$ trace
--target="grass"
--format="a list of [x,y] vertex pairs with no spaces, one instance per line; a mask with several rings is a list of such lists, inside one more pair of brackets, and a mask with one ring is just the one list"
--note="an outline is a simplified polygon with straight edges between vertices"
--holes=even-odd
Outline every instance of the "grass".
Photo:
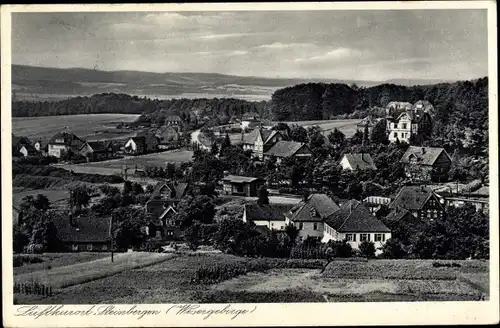
[[18,275],[27,273],[31,273],[36,271],[47,270],[49,266],[53,269],[59,267],[82,263],[104,258],[111,255],[108,253],[103,253],[84,252],[80,253],[52,253],[29,255],[40,258],[43,262],[39,263],[23,264],[22,266],[14,268],[14,275]]
[[[135,114],[84,114],[82,115],[48,116],[44,117],[16,117],[12,118],[12,132],[16,135],[25,136],[31,139],[36,140],[40,139],[48,141],[55,133],[65,131],[74,133],[79,137],[95,140],[127,137],[127,133],[117,131],[116,126],[121,122],[133,122],[140,116]],[[131,135],[135,135],[134,130]]]
[[125,165],[130,169],[128,174],[133,175],[136,164],[138,168],[143,168],[147,165],[152,166],[165,166],[167,162],[172,162],[178,164],[192,160],[193,153],[191,150],[183,149],[174,150],[137,156],[128,156],[124,158],[116,159],[106,161],[78,164],[72,164],[62,165],[63,168],[79,173],[94,173],[106,175],[120,174],[123,166]]

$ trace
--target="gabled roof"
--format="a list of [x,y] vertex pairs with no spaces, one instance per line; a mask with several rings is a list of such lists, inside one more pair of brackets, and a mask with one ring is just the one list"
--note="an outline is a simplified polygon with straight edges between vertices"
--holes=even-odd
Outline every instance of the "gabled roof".
[[399,207],[394,208],[385,218],[386,222],[395,222],[399,221],[405,217],[405,216],[409,215],[413,217],[413,215],[407,210],[398,206]]
[[291,141],[278,141],[268,150],[265,153],[266,155],[280,157],[285,158],[283,157],[288,157],[292,156],[296,153],[302,148],[305,147],[309,147],[304,143],[297,142]]
[[145,146],[146,144],[146,137],[144,135],[140,135],[142,136],[138,136],[132,137],[128,140],[133,140],[133,142],[137,145],[141,145]]
[[70,225],[70,219],[67,217],[58,217],[53,220],[56,227],[58,239],[64,242],[105,242],[110,240],[110,236],[111,218],[109,217],[104,218],[88,216],[81,216],[73,219],[74,225]]
[[162,213],[159,218],[160,219],[162,219],[168,212],[172,211],[176,214],[177,212],[171,205],[167,207]]
[[224,176],[223,181],[225,181],[235,183],[250,183],[259,180],[264,180],[261,178],[253,177],[239,176],[233,175],[229,175],[225,177]]
[[184,182],[158,182],[155,186],[155,187],[152,193],[151,192],[150,200],[161,196],[161,191],[163,188],[167,188],[176,195],[172,198],[177,199],[179,199],[183,197],[184,197],[188,184]]
[[[81,146],[82,143],[84,143],[84,140],[79,138],[75,134],[66,132],[58,132],[50,139],[48,143],[50,144],[63,144],[67,146],[72,147]],[[60,142],[55,141],[60,139],[64,140],[63,141],[62,143]]]
[[410,163],[411,158],[416,158],[418,165],[427,165],[432,166],[441,154],[443,151],[446,156],[451,160],[449,156],[443,148],[431,147],[424,147],[410,146],[402,157],[400,161],[402,163]]
[[355,154],[349,153],[344,155],[344,156],[349,163],[352,168],[354,169],[367,170],[365,169],[377,170],[377,168],[370,154],[366,153],[357,153]]
[[82,145],[81,149],[87,144],[91,147],[94,152],[106,151],[110,146],[114,147],[114,145],[112,142],[108,141],[89,141]]
[[356,200],[351,200],[341,206],[339,210],[330,215],[325,221],[325,223],[338,232],[390,232],[390,229],[382,222],[373,215],[363,204]]
[[434,192],[429,188],[425,186],[421,185],[422,186],[405,186],[400,190],[391,204],[389,204],[389,208],[395,208],[399,206],[408,210],[418,210],[422,209],[426,202],[433,196],[435,196]]
[[281,134],[280,131],[275,130],[271,130],[258,128],[247,134],[243,134],[242,143],[247,144],[251,144],[253,145],[257,139],[260,133],[260,135],[263,141],[264,145],[270,141],[276,134]]
[[245,204],[244,209],[246,213],[247,220],[264,220],[285,221],[285,214],[292,209],[294,205],[284,204],[275,204],[261,205],[257,203],[252,203],[250,204]]
[[287,214],[288,218],[292,221],[321,221],[331,214],[339,209],[339,206],[329,197],[325,194],[310,194],[305,202],[303,199],[299,204],[295,205]]

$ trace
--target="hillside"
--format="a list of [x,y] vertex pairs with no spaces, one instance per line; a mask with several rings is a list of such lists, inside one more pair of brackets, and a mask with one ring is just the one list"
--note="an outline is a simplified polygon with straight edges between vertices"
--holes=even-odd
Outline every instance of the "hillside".
[[[178,98],[233,98],[249,100],[269,100],[273,92],[284,87],[311,82],[356,84],[360,86],[372,86],[382,82],[375,81],[325,79],[294,79],[250,77],[237,76],[209,73],[156,73],[136,71],[105,71],[76,68],[59,69],[18,65],[12,65],[12,87],[17,100],[59,100],[77,96],[89,96],[101,93],[124,93],[143,97],[163,99]],[[397,80],[398,84],[422,84],[437,83],[441,81],[423,80],[404,80]]]

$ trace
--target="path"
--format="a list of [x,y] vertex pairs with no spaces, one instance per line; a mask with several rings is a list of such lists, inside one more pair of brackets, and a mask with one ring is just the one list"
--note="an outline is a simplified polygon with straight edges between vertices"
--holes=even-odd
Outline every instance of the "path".
[[200,142],[199,137],[201,130],[199,129],[194,131],[191,134],[191,142],[200,146],[202,150],[203,149],[206,150],[210,150],[210,147],[207,146]]
[[43,284],[52,286],[53,289],[63,288],[88,282],[114,275],[124,271],[148,266],[162,262],[176,256],[172,254],[157,253],[139,252],[129,252],[125,253],[117,253],[114,257],[114,262],[112,262],[110,257],[56,268],[48,270],[42,270],[14,276],[15,282],[28,282],[35,281]]

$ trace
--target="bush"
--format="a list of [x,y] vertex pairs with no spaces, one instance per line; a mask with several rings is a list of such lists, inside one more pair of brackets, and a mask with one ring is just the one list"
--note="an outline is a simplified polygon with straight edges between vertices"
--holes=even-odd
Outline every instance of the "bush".
[[14,255],[13,260],[13,266],[16,267],[22,266],[25,263],[30,263],[28,264],[36,263],[40,263],[44,262],[42,258],[37,256],[29,255]]
[[370,241],[363,241],[359,246],[360,254],[368,258],[372,258],[375,257],[375,253],[376,251],[374,243]]

